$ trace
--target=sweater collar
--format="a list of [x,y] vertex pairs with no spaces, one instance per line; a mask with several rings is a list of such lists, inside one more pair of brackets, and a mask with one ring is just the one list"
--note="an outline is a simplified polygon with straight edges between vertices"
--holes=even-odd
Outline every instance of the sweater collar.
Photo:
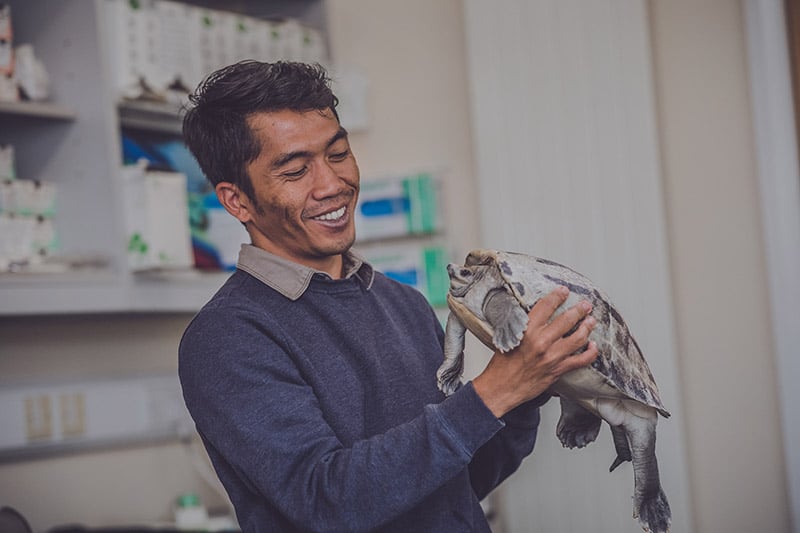
[[[297,263],[292,262],[249,244],[242,244],[238,259],[237,268],[248,273],[288,298],[296,301],[307,289],[313,276],[317,274],[330,279],[328,274]],[[371,287],[374,277],[374,271],[369,264],[352,250],[348,250],[343,257],[345,274],[344,278],[348,279],[355,276],[368,291]]]

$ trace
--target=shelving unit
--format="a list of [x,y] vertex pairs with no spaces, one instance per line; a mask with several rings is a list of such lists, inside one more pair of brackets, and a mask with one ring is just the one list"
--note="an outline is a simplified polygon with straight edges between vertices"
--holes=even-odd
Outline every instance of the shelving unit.
[[[0,144],[14,144],[19,178],[54,182],[58,188],[56,223],[64,256],[99,258],[100,267],[86,268],[61,274],[0,274],[0,316],[111,312],[195,312],[230,275],[226,272],[179,271],[136,275],[127,268],[119,168],[121,160],[121,128],[132,128],[161,134],[180,135],[181,127],[178,107],[138,102],[117,102],[112,89],[111,64],[105,35],[107,0],[5,0],[11,5],[15,44],[30,43],[47,69],[51,83],[51,103],[24,102],[0,104]],[[293,17],[324,32],[324,0],[237,0],[224,3],[222,8],[259,17]],[[220,8],[221,3],[199,0],[185,0],[192,5]]]

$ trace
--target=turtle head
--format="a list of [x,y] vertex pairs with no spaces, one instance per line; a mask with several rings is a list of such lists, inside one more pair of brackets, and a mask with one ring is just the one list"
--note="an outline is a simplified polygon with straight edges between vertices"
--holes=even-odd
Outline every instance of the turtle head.
[[450,263],[447,267],[448,274],[450,279],[450,292],[455,296],[463,296],[476,280],[476,267],[463,266]]

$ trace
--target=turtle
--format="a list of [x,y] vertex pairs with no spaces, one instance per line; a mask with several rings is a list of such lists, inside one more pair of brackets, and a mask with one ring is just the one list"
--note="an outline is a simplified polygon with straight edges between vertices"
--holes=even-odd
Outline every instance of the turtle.
[[489,348],[505,353],[519,345],[528,321],[528,312],[539,299],[561,285],[570,289],[566,301],[553,314],[557,315],[581,300],[590,301],[596,324],[588,339],[597,343],[599,355],[591,365],[565,373],[546,392],[546,398],[557,396],[562,406],[555,434],[565,448],[583,448],[597,438],[603,419],[609,424],[616,453],[609,472],[628,460],[632,462],[634,474],[633,516],[645,530],[660,533],[669,531],[671,512],[668,501],[661,486],[655,450],[657,415],[667,418],[671,415],[663,404],[655,381],[641,350],[618,310],[613,306],[606,293],[581,274],[566,266],[550,260],[520,253],[491,250],[473,250],[467,255],[464,265],[449,264],[447,268],[450,280],[447,302],[450,311],[445,327],[444,360],[436,375],[439,389],[448,397],[459,387],[463,366],[465,336],[467,329]]

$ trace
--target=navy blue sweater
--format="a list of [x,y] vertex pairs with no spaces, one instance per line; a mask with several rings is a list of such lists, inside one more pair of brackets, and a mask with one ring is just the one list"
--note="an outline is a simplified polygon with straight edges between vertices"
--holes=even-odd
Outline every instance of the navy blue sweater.
[[241,528],[247,532],[334,531],[460,532],[489,530],[478,502],[513,471],[533,448],[539,417],[535,404],[525,404],[499,421],[492,415],[468,383],[446,400],[436,387],[435,373],[442,360],[443,331],[431,308],[418,292],[376,273],[369,283],[356,276],[336,281],[315,273],[307,290],[294,302],[242,270],[237,270],[190,324],[181,340],[179,370],[185,401],[216,470],[235,507]]

